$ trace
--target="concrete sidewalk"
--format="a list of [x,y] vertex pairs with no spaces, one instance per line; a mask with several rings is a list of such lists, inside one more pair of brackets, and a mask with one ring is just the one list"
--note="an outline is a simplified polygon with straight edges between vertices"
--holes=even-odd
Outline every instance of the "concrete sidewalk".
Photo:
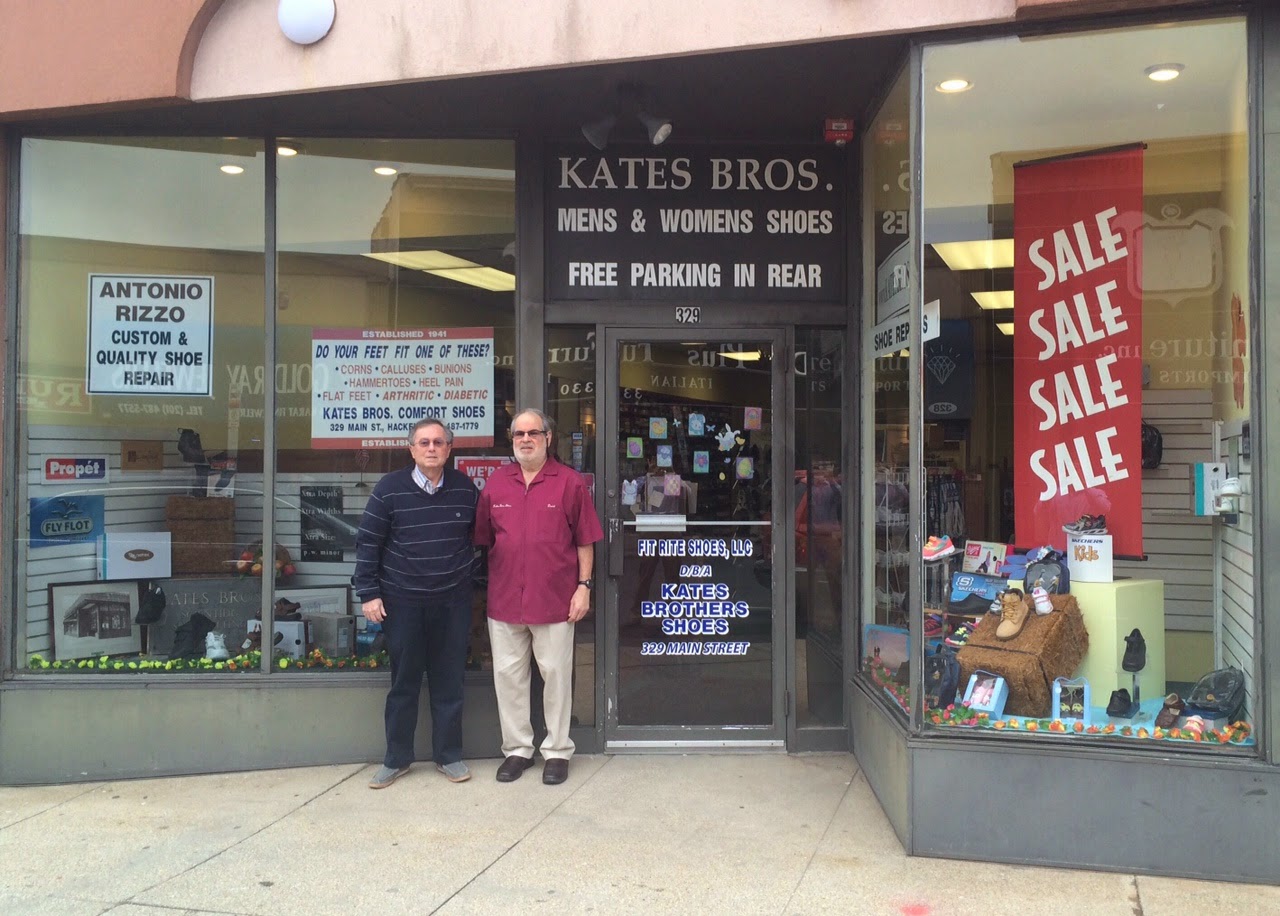
[[760,755],[577,757],[563,786],[543,786],[537,767],[513,785],[495,782],[496,759],[473,762],[474,779],[456,786],[422,763],[387,790],[373,792],[365,784],[376,767],[355,765],[42,787],[0,788],[0,914],[159,916],[166,913],[285,914],[569,913],[884,914],[888,916],[1055,913],[1100,916],[1280,912],[1280,888],[906,857],[851,755]]

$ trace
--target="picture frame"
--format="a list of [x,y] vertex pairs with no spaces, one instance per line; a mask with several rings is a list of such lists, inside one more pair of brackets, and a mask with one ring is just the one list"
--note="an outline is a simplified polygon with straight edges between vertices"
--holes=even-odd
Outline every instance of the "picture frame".
[[311,614],[332,614],[349,615],[353,613],[351,605],[351,585],[331,585],[296,588],[277,589],[275,593],[277,601],[282,598],[302,605],[300,612],[304,615]]
[[141,654],[142,645],[142,629],[136,622],[140,600],[139,581],[52,583],[48,585],[49,627],[54,660],[70,660],[104,656]]

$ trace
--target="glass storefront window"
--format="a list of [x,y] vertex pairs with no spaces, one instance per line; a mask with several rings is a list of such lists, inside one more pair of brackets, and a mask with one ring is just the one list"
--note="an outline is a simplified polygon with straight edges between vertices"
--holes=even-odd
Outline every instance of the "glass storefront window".
[[[860,660],[862,673],[885,692],[894,709],[905,716],[909,709],[908,649],[909,565],[910,560],[909,471],[912,436],[909,420],[909,350],[892,339],[885,345],[864,348],[862,381],[872,409],[865,413],[863,431],[863,484],[864,532],[868,532],[862,581]],[[864,144],[864,260],[871,264],[864,289],[863,340],[873,341],[884,328],[904,327],[909,314],[910,211],[909,76],[905,71],[897,78],[868,130]]]
[[[1250,746],[1255,684],[1248,329],[1251,315],[1246,26],[1241,18],[1055,37],[1012,38],[926,48],[923,60],[923,302],[938,302],[940,327],[923,351],[923,444],[927,483],[924,535],[953,540],[955,556],[926,565],[951,587],[921,610],[961,647],[957,696],[926,693],[925,726],[971,724],[1008,734],[1038,731],[1076,737]],[[947,683],[944,660],[925,666]],[[939,642],[926,625],[926,658]],[[1057,552],[1035,566],[1041,547]]]
[[[411,464],[407,435],[420,418],[442,417],[455,433],[450,463],[482,484],[487,474],[513,457],[507,432],[515,406],[515,258],[514,145],[505,141],[384,141],[295,138],[281,141],[278,162],[278,264],[276,380],[276,539],[291,558],[292,574],[276,579],[276,606],[302,605],[294,611],[310,620],[311,635],[303,670],[356,670],[382,659],[376,626],[368,627],[349,588],[354,564],[354,536],[371,489],[383,473]],[[475,589],[467,670],[491,671],[485,615],[485,587]]]
[[260,141],[129,138],[25,139],[21,145],[19,241],[18,504],[15,626],[16,666],[39,672],[257,671],[259,658],[239,648],[261,601],[262,577],[251,572],[259,557],[238,567],[238,556],[261,538],[262,395],[238,381],[263,347],[263,227],[264,155]]
[[796,335],[794,436],[796,444],[795,497],[795,628],[796,714],[799,726],[836,725],[843,723],[843,615],[845,534],[844,517],[845,464],[843,456],[844,415],[841,409],[845,359],[844,328],[799,328]]

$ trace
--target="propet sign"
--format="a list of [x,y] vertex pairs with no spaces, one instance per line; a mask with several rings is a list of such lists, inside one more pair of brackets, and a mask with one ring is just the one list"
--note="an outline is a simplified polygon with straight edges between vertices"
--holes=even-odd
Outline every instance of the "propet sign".
[[194,276],[120,275],[89,274],[89,323],[86,390],[91,394],[192,395],[210,396],[212,392],[211,356],[213,308],[213,277]]
[[562,300],[841,301],[845,293],[845,159],[830,148],[729,149],[705,147],[663,148],[660,154],[650,147],[585,154],[580,147],[553,150],[548,157],[546,230],[548,242],[547,283],[549,297]]
[[106,482],[108,478],[107,461],[106,456],[93,456],[91,457],[59,457],[47,458],[44,462],[44,473],[43,482],[47,484],[67,484],[91,482]]

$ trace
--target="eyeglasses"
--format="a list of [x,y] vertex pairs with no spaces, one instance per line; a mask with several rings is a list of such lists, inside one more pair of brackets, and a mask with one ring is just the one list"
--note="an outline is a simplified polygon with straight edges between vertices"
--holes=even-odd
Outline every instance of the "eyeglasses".
[[512,430],[512,439],[535,438],[546,434],[546,430],[540,429],[534,429],[530,430]]
[[447,440],[439,438],[434,439],[418,439],[415,444],[417,447],[424,448],[431,446],[438,448],[442,448],[448,444]]

